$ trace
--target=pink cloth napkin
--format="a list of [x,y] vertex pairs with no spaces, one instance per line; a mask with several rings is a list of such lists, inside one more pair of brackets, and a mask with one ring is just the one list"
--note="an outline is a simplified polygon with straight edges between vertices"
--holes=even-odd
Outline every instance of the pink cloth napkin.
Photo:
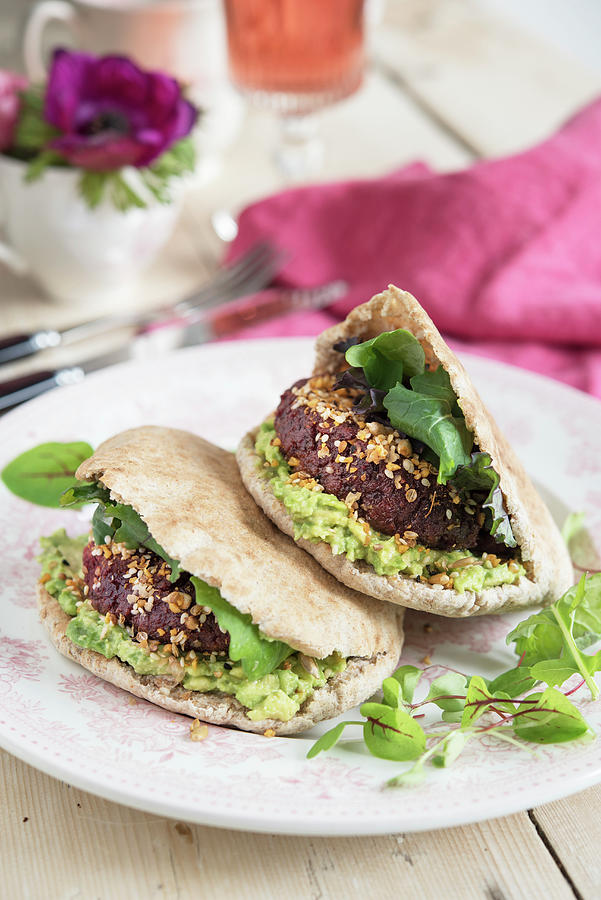
[[293,255],[279,279],[283,285],[308,286],[343,278],[349,285],[348,295],[322,312],[292,315],[245,331],[243,336],[313,335],[346,315],[350,309],[392,282],[416,295],[439,328],[457,349],[495,358],[552,376],[601,397],[601,103],[599,99],[570,120],[560,131],[539,146],[512,157],[480,163],[465,171],[438,175],[419,163],[378,179],[349,181],[292,189],[260,201],[241,212],[239,234],[228,255],[233,259],[261,238],[270,238]]

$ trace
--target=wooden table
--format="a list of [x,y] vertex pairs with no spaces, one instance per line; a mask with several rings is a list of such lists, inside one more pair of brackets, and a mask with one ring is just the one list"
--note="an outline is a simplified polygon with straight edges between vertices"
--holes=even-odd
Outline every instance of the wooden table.
[[[495,900],[514,898],[598,898],[601,894],[601,822],[596,813],[601,787],[549,805],[499,820],[436,832],[368,838],[317,839],[245,834],[170,821],[104,801],[37,772],[6,753],[0,752],[0,898],[109,898],[266,897],[360,897],[479,898]],[[379,174],[419,157],[442,171],[465,166],[477,158],[513,153],[545,137],[573,111],[601,91],[601,78],[507,23],[494,21],[480,12],[477,2],[442,0],[390,0],[386,23],[372,35],[373,66],[362,92],[324,115],[323,127],[328,153],[322,178]],[[216,265],[218,249],[208,230],[208,212],[218,207],[237,207],[282,185],[266,154],[274,129],[268,116],[249,114],[239,139],[224,161],[223,174],[210,184],[191,192],[177,233],[160,260],[145,277],[132,304],[153,306],[199,284]],[[2,272],[0,290],[3,331],[46,325],[60,326],[87,312],[39,300],[33,286]],[[73,360],[73,350],[56,355],[56,360]],[[14,374],[31,364],[21,363],[13,368]]]

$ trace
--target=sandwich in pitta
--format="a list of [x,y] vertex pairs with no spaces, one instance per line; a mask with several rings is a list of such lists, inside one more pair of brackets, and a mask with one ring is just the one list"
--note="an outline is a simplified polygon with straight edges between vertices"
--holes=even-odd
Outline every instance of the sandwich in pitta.
[[277,529],[255,504],[243,486],[233,455],[191,434],[167,428],[147,427],[127,431],[104,442],[77,470],[82,483],[69,492],[68,502],[98,502],[91,539],[68,540],[63,532],[43,540],[43,573],[37,594],[41,618],[58,650],[100,677],[158,705],[209,722],[259,732],[286,734],[306,729],[321,719],[331,717],[369,697],[396,668],[402,645],[402,619],[399,611],[342,585]]
[[480,398],[464,368],[415,298],[391,285],[387,290],[352,311],[344,322],[325,331],[317,340],[313,377],[297,383],[283,395],[275,417],[244,438],[236,454],[245,485],[268,516],[342,583],[367,595],[401,605],[448,616],[466,616],[510,610],[557,599],[573,581],[569,555],[555,523],[520,462]]

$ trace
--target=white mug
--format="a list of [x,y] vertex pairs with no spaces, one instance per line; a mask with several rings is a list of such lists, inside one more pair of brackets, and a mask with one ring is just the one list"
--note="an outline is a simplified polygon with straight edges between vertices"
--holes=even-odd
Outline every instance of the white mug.
[[[79,170],[57,167],[47,169],[38,180],[28,183],[25,179],[26,163],[0,155],[0,217],[8,242],[0,242],[0,259],[17,273],[30,275],[50,296],[73,303],[113,305],[120,298],[127,299],[139,273],[151,263],[174,229],[181,206],[179,195],[170,204],[162,205],[149,196],[147,207],[120,212],[107,199],[91,210],[78,193]],[[128,171],[128,178],[137,179],[135,170]],[[181,185],[175,189],[181,196]]]
[[[210,169],[209,156],[217,156],[231,143],[241,124],[243,103],[229,83],[227,71],[227,49],[223,11],[220,0],[98,0],[42,0],[33,9],[25,29],[23,49],[27,73],[32,81],[41,81],[46,75],[45,55],[50,43],[57,44],[56,22],[77,49],[98,54],[115,53],[128,55],[145,68],[162,70],[171,74],[188,87],[188,96],[204,111],[197,134],[200,163]],[[52,30],[52,41],[47,40]]]

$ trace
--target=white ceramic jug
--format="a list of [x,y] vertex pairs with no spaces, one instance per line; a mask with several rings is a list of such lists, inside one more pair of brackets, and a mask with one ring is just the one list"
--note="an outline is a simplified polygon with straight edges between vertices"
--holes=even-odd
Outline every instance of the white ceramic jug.
[[34,6],[25,29],[23,49],[27,73],[31,80],[38,81],[45,77],[47,52],[54,46],[67,43],[77,49],[98,54],[115,53],[127,55],[145,68],[162,70],[171,74],[186,86],[191,100],[203,109],[203,114],[197,134],[199,160],[206,172],[214,168],[216,160],[237,134],[241,122],[243,104],[229,83],[227,72],[227,50],[223,12],[220,0],[96,0],[42,0]]

